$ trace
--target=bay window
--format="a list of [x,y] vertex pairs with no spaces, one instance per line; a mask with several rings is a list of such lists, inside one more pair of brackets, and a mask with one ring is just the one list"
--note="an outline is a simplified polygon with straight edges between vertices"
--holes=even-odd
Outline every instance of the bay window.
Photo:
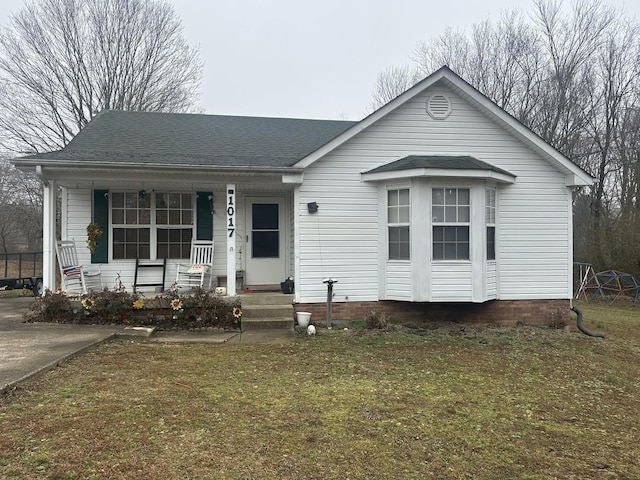
[[496,189],[485,189],[485,212],[486,234],[486,250],[487,260],[495,260],[495,232],[496,210]]
[[388,260],[410,260],[410,192],[408,188],[404,189],[398,189],[388,190],[387,195],[387,214],[388,236]]
[[470,244],[470,188],[433,188],[432,194],[433,260],[469,260]]

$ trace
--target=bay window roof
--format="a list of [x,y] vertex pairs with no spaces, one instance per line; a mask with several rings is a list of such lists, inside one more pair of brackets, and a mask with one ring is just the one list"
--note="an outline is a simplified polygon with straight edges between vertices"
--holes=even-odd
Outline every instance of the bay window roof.
[[411,155],[375,168],[361,174],[362,181],[374,181],[418,177],[454,177],[491,179],[497,182],[515,184],[516,175],[471,156],[427,155]]

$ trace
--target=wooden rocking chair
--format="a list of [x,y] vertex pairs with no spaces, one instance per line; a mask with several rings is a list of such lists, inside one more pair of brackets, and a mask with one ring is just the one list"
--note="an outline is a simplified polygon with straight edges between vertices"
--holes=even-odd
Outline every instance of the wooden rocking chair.
[[199,287],[211,289],[212,285],[213,256],[214,246],[213,241],[197,240],[193,240],[191,245],[190,264],[178,264],[176,275],[176,287],[181,288],[191,289]]
[[103,287],[101,276],[101,270],[99,265],[81,265],[78,260],[75,241],[58,241],[56,244],[56,253],[60,270],[62,289],[71,294],[86,294],[92,291],[101,291]]

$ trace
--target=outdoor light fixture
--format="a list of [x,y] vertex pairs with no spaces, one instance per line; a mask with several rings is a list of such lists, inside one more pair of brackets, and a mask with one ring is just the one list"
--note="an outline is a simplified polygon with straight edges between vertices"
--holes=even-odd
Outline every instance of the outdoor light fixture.
[[308,212],[312,214],[314,213],[317,213],[318,209],[318,204],[315,202],[309,202],[308,204],[307,202]]

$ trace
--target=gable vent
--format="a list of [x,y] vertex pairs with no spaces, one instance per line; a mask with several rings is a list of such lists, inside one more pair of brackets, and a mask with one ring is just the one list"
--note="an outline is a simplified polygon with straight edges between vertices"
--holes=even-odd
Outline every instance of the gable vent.
[[438,120],[442,120],[447,118],[451,112],[451,105],[449,99],[445,95],[437,94],[432,96],[427,100],[426,109],[427,113],[434,119]]

